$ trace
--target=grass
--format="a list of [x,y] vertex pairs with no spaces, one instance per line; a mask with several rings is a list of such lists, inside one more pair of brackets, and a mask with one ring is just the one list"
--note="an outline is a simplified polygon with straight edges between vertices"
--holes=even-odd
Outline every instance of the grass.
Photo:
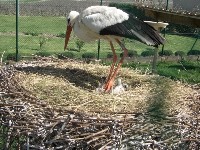
[[[6,137],[7,139],[7,134],[9,131],[7,127],[5,126],[7,125],[2,126],[4,125],[0,125],[0,147],[1,149],[5,148],[5,146],[7,141]],[[8,144],[10,144],[8,148],[10,150],[14,150],[19,149],[19,145],[17,144],[25,143],[26,141],[26,139],[22,134],[19,139],[17,138],[13,138],[11,135],[11,139],[14,139]],[[11,132],[12,135],[12,132],[16,132],[14,131]]]
[[[62,51],[64,42],[63,38],[58,38],[59,35],[62,36],[65,34],[66,26],[66,17],[53,17],[31,16],[21,16],[19,19],[19,24],[20,40],[19,38],[20,53],[27,49],[27,54],[29,50],[36,49],[38,41],[37,36],[44,35],[51,38],[47,43],[46,49],[50,51]],[[4,41],[9,41],[14,38],[15,28],[15,16],[0,15],[1,24],[0,25],[0,32],[4,34],[0,36],[0,42],[6,44],[2,44],[0,51],[7,49],[7,47],[10,47],[10,43]],[[195,40],[195,38],[185,36],[173,35],[167,34],[166,37],[167,41],[165,45],[165,50],[171,50],[174,52],[180,50],[186,52],[190,50]],[[147,49],[154,49],[139,42],[127,39],[125,43],[126,47],[130,50],[134,50],[138,51],[138,54]],[[82,51],[95,52],[97,49],[97,41],[94,45],[94,43],[85,44]],[[110,52],[110,47],[108,42],[102,41],[101,44],[101,56],[107,56],[104,53]],[[75,37],[70,42],[69,48],[76,48],[75,43]],[[194,49],[199,49],[200,45],[200,41],[197,41],[196,45],[195,45]],[[7,39],[5,39],[5,33],[7,35]],[[15,50],[15,46],[12,46],[14,51]],[[11,43],[13,45],[15,40]],[[118,48],[119,52],[120,53],[119,46]]]
[[[192,37],[184,36],[176,35],[166,34],[166,37],[167,41],[166,39],[165,49],[168,50],[172,50],[173,52],[178,51],[184,51],[186,53],[190,50],[196,39],[196,37]],[[200,47],[200,41],[199,39],[193,49],[199,49]]]
[[[24,33],[34,33],[41,34],[39,33],[55,34],[64,33],[66,28],[66,21],[65,17],[52,17],[44,16],[46,17],[38,16],[20,16],[19,19],[19,32]],[[15,32],[15,16],[0,15],[0,19],[2,23],[0,25],[0,32]]]
[[152,91],[153,94],[152,99],[149,104],[149,108],[148,106],[147,111],[150,113],[148,114],[150,117],[153,124],[155,120],[158,121],[162,121],[162,119],[166,118],[167,114],[165,107],[167,106],[167,102],[166,101],[168,100],[169,94],[172,90],[170,86],[169,79],[164,79],[160,80],[155,80],[151,82],[156,85]]
[[162,62],[158,64],[158,74],[164,76],[169,77],[173,79],[178,80],[185,82],[194,83],[200,83],[200,63],[198,62],[193,62],[183,61],[185,62],[173,63],[169,63],[171,62],[165,63]]
[[[42,51],[42,53],[55,54],[63,53],[64,39],[65,32],[66,28],[66,17],[53,17],[31,16],[20,16],[19,21],[19,53],[22,57],[24,55],[28,56]],[[15,16],[0,15],[1,24],[0,25],[0,41],[1,45],[0,50],[0,56],[5,50],[5,55],[4,59],[10,53],[15,53],[15,20]],[[167,76],[171,78],[185,81],[193,83],[200,82],[199,72],[199,68],[195,69],[182,69],[179,64],[173,64],[169,63],[163,64],[159,63],[158,66],[158,72],[160,75]],[[186,53],[190,50],[196,39],[195,37],[182,36],[176,35],[166,34],[166,39],[165,50],[179,51],[183,51]],[[68,46],[69,51],[73,53],[76,58],[81,58],[82,54],[89,52],[95,53],[97,56],[97,42],[87,43],[86,42],[80,52],[77,49],[76,43],[77,39],[72,33]],[[140,55],[142,51],[149,49],[153,49],[153,47],[147,46],[137,41],[126,39],[125,41],[125,45],[128,50],[136,50]],[[109,43],[106,41],[101,41],[100,50],[100,58],[106,58],[107,54],[111,52]],[[119,46],[114,42],[114,46],[118,55],[122,52]],[[45,37],[46,39],[45,43],[40,48],[40,41],[41,37]],[[199,49],[200,45],[200,41],[199,39],[193,49]],[[147,66],[147,64],[141,64],[139,67],[144,70]],[[130,64],[133,68],[138,65],[134,64]]]
[[[181,62],[158,62],[157,67],[157,74],[161,75],[162,76],[168,77],[175,80],[179,80],[183,82],[192,83],[200,83],[200,62],[183,61]],[[136,69],[136,68],[141,70],[144,72],[147,70],[151,70],[151,66],[152,65],[143,63],[141,64],[137,64],[133,62],[133,63],[124,64],[124,65],[122,66],[131,68]]]

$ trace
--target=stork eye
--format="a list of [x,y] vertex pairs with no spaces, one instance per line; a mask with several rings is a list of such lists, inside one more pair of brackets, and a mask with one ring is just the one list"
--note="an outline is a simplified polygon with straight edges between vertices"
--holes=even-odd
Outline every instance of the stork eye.
[[69,25],[70,19],[69,17],[67,21],[68,23]]

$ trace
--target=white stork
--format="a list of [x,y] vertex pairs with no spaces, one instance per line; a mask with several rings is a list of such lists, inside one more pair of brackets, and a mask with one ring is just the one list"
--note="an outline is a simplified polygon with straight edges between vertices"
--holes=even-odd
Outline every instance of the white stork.
[[[105,92],[110,91],[114,83],[114,79],[122,63],[128,52],[124,45],[121,41],[122,37],[133,38],[141,42],[151,46],[158,47],[158,45],[163,44],[165,40],[159,34],[155,29],[146,23],[138,19],[133,14],[129,14],[121,10],[114,7],[102,6],[92,6],[85,9],[81,14],[75,11],[71,11],[67,19],[68,24],[67,27],[64,50],[65,48],[66,50],[72,29],[77,37],[86,42],[93,41],[99,39],[104,39],[109,41],[113,54],[113,62],[110,69],[110,72],[106,80],[104,87]],[[120,46],[124,52],[123,56],[116,67],[115,66],[117,61],[117,57],[112,41],[116,41]]]

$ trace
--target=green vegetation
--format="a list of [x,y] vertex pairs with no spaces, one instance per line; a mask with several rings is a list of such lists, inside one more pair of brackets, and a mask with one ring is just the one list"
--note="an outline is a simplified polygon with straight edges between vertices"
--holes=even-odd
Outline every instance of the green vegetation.
[[149,56],[153,56],[154,55],[154,51],[152,50],[146,50],[142,52],[141,55],[141,56],[145,57]]
[[[194,83],[200,83],[200,62],[196,62],[186,61],[183,60],[179,62],[158,62],[157,67],[157,72],[159,75],[168,77],[175,80],[179,80],[183,82]],[[151,65],[149,64],[144,63],[140,64],[133,62],[132,63],[124,64],[123,67],[129,67],[135,69],[137,69],[136,68],[141,70],[144,72],[147,70],[151,70]]]
[[186,54],[189,55],[200,55],[200,50],[191,50]]
[[110,52],[107,54],[107,58],[113,58],[113,54],[114,53]]
[[200,64],[198,63],[183,61],[179,63],[159,63],[158,66],[158,74],[161,75],[172,78],[173,79],[180,80],[184,82],[195,83],[200,83]]
[[61,59],[65,59],[66,57],[69,58],[75,58],[75,56],[73,52],[68,51],[58,54],[58,58]]
[[131,57],[138,56],[137,51],[132,50],[128,50],[128,57],[133,58]]
[[[19,19],[19,31],[20,33],[29,34],[37,34],[44,33],[53,34],[64,33],[66,29],[66,18],[64,17],[54,17],[44,16],[46,17],[38,16],[20,16]],[[0,15],[1,24],[0,25],[0,32],[10,32],[14,33],[15,31],[15,16]]]
[[83,57],[81,58],[92,59],[96,57],[94,53],[90,52],[87,52],[83,54],[82,56]]
[[1,149],[5,149],[14,150],[19,149],[19,145],[17,144],[21,144],[26,142],[26,139],[22,134],[18,140],[18,138],[14,138],[11,136],[12,140],[8,143],[11,145],[7,145],[8,147],[9,148],[5,148],[7,141],[7,136],[8,132],[12,133],[10,134],[12,135],[13,132],[14,132],[16,131],[12,131],[12,132],[8,131],[8,127],[7,129],[6,125],[0,125],[0,132],[1,130],[0,137],[0,147]]
[[[31,56],[34,54],[41,56],[46,56],[53,55],[57,56],[61,58],[67,57],[72,58],[95,58],[97,54],[97,42],[87,43],[80,42],[72,33],[72,35],[68,44],[68,52],[63,52],[64,41],[66,26],[66,17],[52,17],[30,16],[21,16],[19,19],[19,56]],[[3,60],[15,58],[15,26],[15,16],[0,15],[1,24],[0,25],[0,41],[1,45],[0,50],[0,55],[5,51]],[[199,72],[198,64],[190,64],[190,66],[194,66],[195,69],[187,69],[188,65],[184,65],[180,63],[170,63],[167,62],[163,63],[158,63],[158,74],[170,77],[171,78],[189,82],[196,83],[200,81],[199,76]],[[166,34],[166,39],[165,50],[170,51],[170,56],[173,52],[175,55],[190,54],[196,54],[200,46],[200,41],[197,41],[195,46],[193,48],[194,50],[189,52],[194,43],[197,38],[194,37]],[[152,56],[154,48],[146,45],[134,40],[126,39],[123,41],[126,47],[129,51],[129,58],[137,55],[148,56]],[[112,58],[112,54],[109,43],[106,41],[101,40],[100,58]],[[139,68],[145,70],[145,68],[149,68],[152,66],[149,64],[144,64],[131,63],[126,67]],[[122,52],[121,48],[115,42],[114,45],[118,57]],[[161,46],[160,49],[161,52]]]
[[76,42],[75,40],[76,47],[77,47],[79,52],[80,52],[82,48],[85,44],[85,43],[77,38]]
[[[16,53],[10,53],[6,56],[6,60],[10,60],[15,61],[16,59]],[[18,60],[22,59],[21,58],[21,57],[22,56],[18,55]]]
[[170,50],[163,50],[163,52],[161,51],[159,52],[159,56],[169,56],[173,55],[173,52]]
[[[132,50],[128,50],[128,52],[127,57],[131,58],[135,56],[135,57],[138,56],[137,51]],[[124,53],[122,52],[120,55],[120,57],[122,57]]]
[[42,49],[48,40],[49,39],[44,36],[40,36],[39,39],[40,50],[42,50]]
[[177,56],[178,56],[182,57],[186,55],[185,52],[181,51],[177,51],[174,53],[176,57]]
[[[33,54],[36,50],[40,49],[39,41],[39,37],[45,37],[49,39],[44,45],[42,49],[50,51],[57,53],[63,51],[64,40],[63,38],[65,33],[66,27],[66,17],[52,17],[30,16],[21,16],[19,19],[19,30],[20,34],[19,39],[19,47],[20,53],[24,54]],[[0,52],[5,50],[5,52],[10,51],[14,52],[15,48],[15,16],[6,16],[0,15],[1,24],[0,25],[0,42],[3,43],[0,48]],[[167,40],[165,45],[165,49],[170,50],[174,52],[180,50],[186,53],[190,50],[196,38],[184,36],[166,34],[166,38]],[[128,50],[134,50],[138,52],[138,54],[148,49],[152,49],[154,48],[146,45],[136,41],[128,39],[126,39],[125,44]],[[109,42],[101,40],[101,50],[100,57],[105,59],[110,49]],[[93,43],[85,43],[85,45],[81,48],[81,52],[92,52],[97,53],[97,44]],[[76,49],[76,39],[73,35],[69,42],[68,48]],[[118,54],[122,53],[119,47],[116,43],[115,46]],[[194,49],[198,49],[200,47],[200,43],[198,40],[194,48]],[[78,57],[82,56],[82,54],[77,54]]]
[[38,51],[40,52],[36,52],[35,55],[43,57],[47,57],[53,55],[53,53],[46,51]]

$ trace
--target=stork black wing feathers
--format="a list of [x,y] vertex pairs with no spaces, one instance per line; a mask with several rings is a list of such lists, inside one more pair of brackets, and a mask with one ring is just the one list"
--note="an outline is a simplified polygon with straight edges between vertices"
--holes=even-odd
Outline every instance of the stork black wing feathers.
[[151,45],[156,47],[161,44],[164,44],[165,39],[159,35],[158,31],[157,31],[152,27],[146,23],[138,19],[134,16],[130,14],[129,15],[129,19],[120,23],[118,23],[114,25],[109,26],[105,28],[100,31],[100,35],[113,35],[120,36],[128,38],[135,39],[139,41],[148,45]]

